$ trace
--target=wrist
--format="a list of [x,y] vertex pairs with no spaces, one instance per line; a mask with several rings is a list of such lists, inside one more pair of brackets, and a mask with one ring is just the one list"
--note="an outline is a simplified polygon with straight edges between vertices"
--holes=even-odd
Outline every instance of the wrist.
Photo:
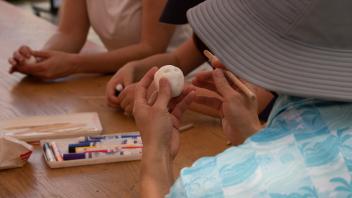
[[157,167],[167,167],[171,165],[172,164],[172,160],[169,151],[163,150],[158,149],[158,148],[145,147],[143,148],[142,161],[142,171],[143,173],[147,173],[157,171],[156,168]]
[[84,71],[83,72],[82,67],[78,66],[80,65],[80,59],[81,57],[77,54],[69,54],[69,64],[70,64],[72,68],[72,72],[73,74],[76,73],[83,73]]

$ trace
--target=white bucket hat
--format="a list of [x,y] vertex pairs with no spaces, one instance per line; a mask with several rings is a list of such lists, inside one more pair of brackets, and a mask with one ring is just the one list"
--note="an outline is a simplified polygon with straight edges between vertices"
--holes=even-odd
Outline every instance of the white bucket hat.
[[281,93],[297,96],[310,97],[342,101],[352,101],[352,0],[208,0],[207,1],[189,10],[187,16],[196,34],[232,72],[242,78],[267,89]]

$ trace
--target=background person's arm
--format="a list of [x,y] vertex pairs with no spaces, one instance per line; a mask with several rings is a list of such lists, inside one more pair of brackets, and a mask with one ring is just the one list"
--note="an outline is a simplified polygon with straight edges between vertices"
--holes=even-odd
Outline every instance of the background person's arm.
[[[132,60],[139,59],[158,53],[165,51],[173,34],[175,27],[172,25],[163,24],[159,22],[160,14],[164,6],[165,2],[164,0],[143,0],[142,11],[142,19],[141,38],[139,43],[111,51],[102,53],[90,54],[81,54],[71,53],[79,51],[82,46],[78,46],[78,44],[83,45],[86,38],[86,34],[78,39],[73,36],[80,31],[67,30],[71,28],[75,28],[75,24],[72,23],[74,19],[70,12],[64,15],[62,24],[60,24],[59,33],[53,36],[44,47],[49,50],[35,51],[30,52],[36,57],[43,59],[38,63],[21,65],[21,67],[17,67],[17,71],[25,74],[29,74],[44,79],[52,79],[62,77],[76,73],[106,73],[115,72],[119,67]],[[71,47],[67,47],[66,41],[71,41],[74,43]],[[70,18],[71,23],[65,23]],[[65,30],[71,32],[70,34],[66,34]]]
[[42,49],[43,50],[48,50],[61,51],[71,53],[78,53],[86,42],[87,37],[90,25],[89,19],[88,17],[86,1],[84,0],[77,0],[73,1],[69,0],[65,0],[62,4],[60,10],[60,19],[57,31],[51,37],[46,43]]
[[164,52],[168,46],[175,29],[175,26],[162,23],[159,22],[159,18],[163,9],[165,4],[165,0],[143,0],[142,11],[142,19],[141,38],[139,43],[118,49],[105,53],[93,54],[87,55],[81,54],[76,56],[73,60],[74,64],[78,65],[79,72],[100,72],[98,73],[114,72],[123,65],[130,61],[141,59],[158,53]]
[[[86,39],[90,25],[87,12],[85,0],[76,0],[74,1],[66,0],[61,4],[60,17],[60,21],[57,29],[55,33],[51,36],[41,50],[50,50],[61,51],[71,53],[76,53],[80,51],[86,41]],[[25,60],[30,58],[32,55],[32,50],[30,46],[23,45],[17,50],[13,54],[9,59],[9,63],[11,64],[12,68],[10,69],[10,73],[17,71],[19,66],[25,66]]]

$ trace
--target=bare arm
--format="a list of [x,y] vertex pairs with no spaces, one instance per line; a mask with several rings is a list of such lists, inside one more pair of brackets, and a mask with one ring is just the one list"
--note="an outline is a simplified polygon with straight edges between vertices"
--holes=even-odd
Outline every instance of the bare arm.
[[[193,70],[198,66],[206,61],[206,60],[199,51],[194,44],[192,36],[184,43],[175,50],[173,52],[154,55],[144,59],[130,62],[128,66],[135,67],[135,71],[143,75],[151,68],[155,66],[160,67],[164,65],[170,64],[175,65],[182,69],[182,71],[186,74]],[[142,76],[138,76],[141,77],[134,80],[139,80]]]
[[101,73],[110,72],[114,72],[120,67],[130,61],[144,58],[152,55],[158,53],[164,52],[166,49],[173,34],[175,27],[172,25],[164,24],[159,22],[159,18],[163,9],[165,4],[165,0],[143,0],[142,21],[142,27],[141,38],[139,43],[118,49],[106,53],[92,54],[82,54],[75,56],[73,60],[74,64],[78,66],[79,72],[103,72]]
[[164,151],[158,150],[151,148],[143,153],[141,170],[140,183],[141,188],[140,189],[140,193],[141,197],[146,198],[154,198],[163,197],[168,193],[170,188],[174,182],[173,169],[173,161],[170,157],[170,154]]
[[60,15],[60,20],[58,28],[56,32],[46,43],[43,48],[43,50],[49,50],[62,51],[72,53],[78,53],[81,49],[86,41],[87,36],[90,25],[87,12],[86,4],[86,0],[65,0],[61,6]]
[[[77,0],[73,1],[67,0],[62,3],[60,14],[60,22],[56,32],[50,37],[46,43],[42,48],[42,50],[51,50],[64,52],[69,53],[75,53],[79,52],[86,40],[87,35],[90,24],[88,19],[85,0]],[[11,67],[9,72],[12,73],[16,71],[26,74],[30,74],[36,76],[44,76],[48,74],[43,75],[38,73],[36,68],[28,68],[25,60],[34,55],[32,50],[29,46],[23,45],[18,49],[17,49],[9,59]],[[54,65],[52,62],[50,65]]]

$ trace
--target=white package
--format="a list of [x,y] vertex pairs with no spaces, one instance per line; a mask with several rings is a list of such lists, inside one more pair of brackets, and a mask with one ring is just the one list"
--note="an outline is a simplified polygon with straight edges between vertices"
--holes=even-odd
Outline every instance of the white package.
[[0,131],[0,170],[3,169],[8,169],[12,168],[21,167],[27,162],[32,153],[33,149],[33,147],[25,142],[12,137],[4,136]]

